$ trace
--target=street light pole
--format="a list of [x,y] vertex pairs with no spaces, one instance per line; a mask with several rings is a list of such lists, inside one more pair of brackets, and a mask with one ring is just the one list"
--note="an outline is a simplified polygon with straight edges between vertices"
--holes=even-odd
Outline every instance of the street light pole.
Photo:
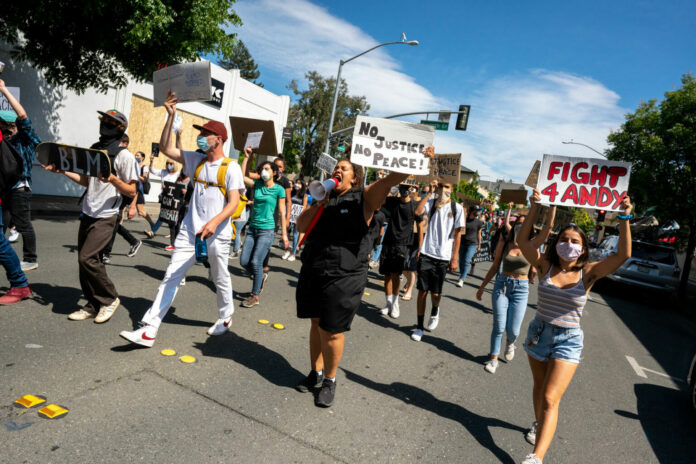
[[563,144],[571,144],[580,145],[585,147],[593,151],[603,157],[606,158],[606,155],[593,148],[588,145],[582,143],[576,142],[575,143],[572,139],[569,141],[562,141]]

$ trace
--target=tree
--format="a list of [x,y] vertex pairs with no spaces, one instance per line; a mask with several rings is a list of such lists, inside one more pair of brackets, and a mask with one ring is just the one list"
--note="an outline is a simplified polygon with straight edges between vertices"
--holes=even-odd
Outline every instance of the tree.
[[[335,88],[336,78],[325,78],[313,70],[305,74],[308,83],[307,90],[301,90],[299,84],[294,80],[287,86],[297,98],[296,102],[291,106],[287,125],[302,137],[301,161],[302,167],[302,175],[307,176],[311,174],[313,162],[324,149],[324,146]],[[365,114],[370,108],[364,96],[349,96],[346,81],[341,78],[334,122],[334,128],[342,128],[354,125],[355,119],[358,114]]]
[[283,146],[283,155],[285,163],[285,173],[295,173],[299,172],[299,161],[302,151],[302,144],[303,140],[301,135],[297,134],[293,134],[292,139],[286,140]]
[[594,231],[595,227],[595,221],[589,214],[586,209],[580,208],[568,208],[573,214],[573,222],[581,229],[582,229],[587,236],[591,235]]
[[657,218],[662,221],[674,219],[682,226],[679,231],[682,239],[686,238],[686,258],[679,288],[679,295],[685,298],[692,258],[696,246],[696,79],[691,74],[684,74],[681,79],[682,85],[678,90],[666,92],[664,100],[659,103],[655,100],[641,103],[635,113],[629,113],[619,131],[609,135],[608,140],[611,146],[607,153],[607,159],[633,162],[629,193],[635,203],[644,208],[654,205],[658,206],[656,213]]
[[218,65],[225,69],[239,69],[241,77],[256,84],[261,87],[265,87],[262,82],[256,80],[260,77],[260,71],[258,70],[258,66],[253,59],[249,51],[243,42],[240,39],[234,46],[232,53],[229,57],[220,59],[218,61]]
[[479,199],[483,197],[478,191],[478,185],[479,176],[476,171],[472,180],[468,182],[464,180],[460,180],[459,184],[453,186],[453,196],[458,202],[461,201],[456,194],[461,194],[469,198],[474,199]]
[[140,81],[152,80],[152,72],[165,65],[194,60],[209,54],[224,56],[232,53],[236,35],[226,31],[229,27],[241,25],[241,20],[231,8],[235,0],[137,0],[117,1],[95,0],[35,0],[30,5],[20,2],[3,2],[0,18],[0,39],[12,46],[11,55],[15,60],[32,62],[35,67],[44,71],[47,81],[54,85],[64,85],[80,93],[92,86],[105,93],[109,87],[125,87],[129,75]]

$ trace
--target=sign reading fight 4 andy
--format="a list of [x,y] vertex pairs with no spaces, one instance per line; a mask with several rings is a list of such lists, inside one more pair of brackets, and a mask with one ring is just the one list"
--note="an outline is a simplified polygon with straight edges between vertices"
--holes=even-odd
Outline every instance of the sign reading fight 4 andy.
[[429,159],[423,155],[425,148],[433,144],[434,128],[426,125],[362,116],[357,116],[352,142],[352,148],[351,161],[361,166],[387,170],[401,173],[425,175],[429,174]]
[[623,199],[627,194],[630,176],[631,163],[625,162],[604,160],[593,158],[580,158],[551,155],[545,154],[541,164],[537,186],[541,193],[542,204],[559,205],[614,211],[620,211],[620,206]]

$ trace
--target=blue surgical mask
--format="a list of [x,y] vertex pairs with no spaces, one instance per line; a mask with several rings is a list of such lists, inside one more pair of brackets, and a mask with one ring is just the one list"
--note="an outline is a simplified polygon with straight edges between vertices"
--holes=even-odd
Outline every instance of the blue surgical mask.
[[207,141],[207,137],[199,135],[197,138],[197,144],[199,148],[200,149],[207,152],[211,147],[210,146]]

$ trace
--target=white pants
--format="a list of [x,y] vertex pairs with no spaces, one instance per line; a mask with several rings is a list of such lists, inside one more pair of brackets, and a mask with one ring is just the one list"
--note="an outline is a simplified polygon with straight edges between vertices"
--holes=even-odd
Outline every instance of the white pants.
[[[171,259],[164,278],[159,287],[155,300],[144,316],[142,321],[147,324],[158,328],[166,315],[175,297],[181,282],[189,269],[195,262],[195,234],[182,229],[174,242],[175,249],[172,254]],[[207,238],[208,256],[212,276],[217,289],[217,302],[220,319],[226,319],[234,313],[232,284],[228,268],[228,263],[230,247],[230,239]]]

